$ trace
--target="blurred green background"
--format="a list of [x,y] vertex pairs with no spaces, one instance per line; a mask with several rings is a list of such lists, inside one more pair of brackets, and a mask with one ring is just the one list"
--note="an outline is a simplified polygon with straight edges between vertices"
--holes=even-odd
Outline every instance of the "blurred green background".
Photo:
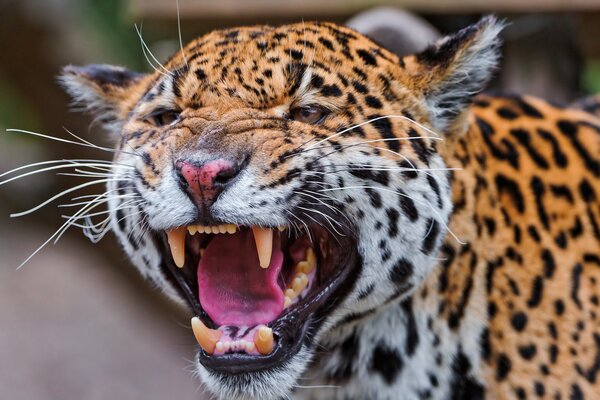
[[[71,231],[55,246],[49,246],[17,272],[16,267],[61,225],[60,212],[55,203],[30,216],[12,220],[8,214],[30,208],[52,195],[83,181],[47,173],[0,186],[0,399],[201,399],[202,391],[189,374],[194,345],[188,326],[189,315],[165,302],[154,289],[148,287],[129,266],[110,235],[97,245],[91,245],[78,230]],[[65,64],[111,63],[149,72],[133,24],[141,25],[144,37],[154,54],[162,61],[178,48],[176,0],[0,0],[0,173],[22,165],[45,160],[75,158],[109,159],[111,154],[16,133],[6,133],[6,128],[19,128],[67,138],[65,128],[97,144],[111,147],[108,136],[97,126],[90,126],[90,118],[69,111],[69,100],[57,85],[55,76]],[[477,20],[483,13],[496,12],[512,24],[506,29],[503,67],[490,87],[494,90],[536,94],[564,104],[600,90],[600,1],[585,0],[479,1],[354,1],[180,0],[183,42],[217,27],[257,23],[279,24],[284,22],[316,19],[343,22],[374,5],[396,5],[413,11],[440,32],[450,32]],[[101,188],[95,187],[78,194],[98,193]],[[392,45],[408,40],[401,36]]]

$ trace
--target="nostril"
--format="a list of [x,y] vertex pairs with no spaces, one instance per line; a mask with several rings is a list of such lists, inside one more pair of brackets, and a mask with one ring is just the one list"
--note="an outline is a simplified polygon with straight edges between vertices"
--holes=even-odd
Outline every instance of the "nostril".
[[217,173],[214,179],[214,183],[217,184],[223,185],[227,183],[233,178],[237,175],[239,169],[234,166],[232,168],[224,169]]

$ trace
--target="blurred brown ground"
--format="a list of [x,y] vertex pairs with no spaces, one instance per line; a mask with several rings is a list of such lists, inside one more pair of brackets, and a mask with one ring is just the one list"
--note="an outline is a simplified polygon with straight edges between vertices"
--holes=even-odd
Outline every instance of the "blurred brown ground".
[[190,367],[194,348],[186,319],[166,310],[153,299],[158,293],[142,295],[132,289],[131,281],[108,264],[113,260],[122,258],[122,254],[100,254],[93,246],[69,237],[55,246],[50,246],[20,270],[15,269],[32,250],[47,238],[48,229],[7,219],[6,207],[0,206],[0,343],[0,399],[22,400],[119,399],[200,399],[202,394],[199,385],[185,369]]

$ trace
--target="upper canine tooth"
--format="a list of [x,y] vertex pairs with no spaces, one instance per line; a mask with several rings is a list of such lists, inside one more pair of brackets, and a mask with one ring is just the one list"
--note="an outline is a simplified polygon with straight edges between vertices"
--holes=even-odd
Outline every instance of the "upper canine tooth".
[[185,245],[186,227],[180,227],[167,232],[168,241],[173,259],[178,268],[182,268],[185,263]]
[[263,325],[264,326],[260,326],[254,337],[254,342],[258,351],[263,355],[267,355],[273,350],[274,344],[274,340],[273,333],[272,329],[268,327]]
[[273,231],[269,228],[255,227],[251,227],[254,235],[259,261],[261,268],[268,268],[270,264],[272,252],[273,242]]
[[198,317],[193,317],[191,320],[192,329],[195,337],[198,342],[205,352],[212,355],[218,342],[222,335],[221,331],[208,328]]

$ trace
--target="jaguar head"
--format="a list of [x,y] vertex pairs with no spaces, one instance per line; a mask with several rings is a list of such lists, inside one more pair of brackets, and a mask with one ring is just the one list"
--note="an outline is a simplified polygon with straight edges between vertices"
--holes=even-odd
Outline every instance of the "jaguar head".
[[400,58],[355,31],[329,23],[303,23],[276,28],[261,26],[215,31],[191,42],[152,73],[141,74],[108,65],[66,66],[60,80],[77,103],[95,115],[115,137],[116,146],[105,198],[109,204],[111,227],[131,260],[141,273],[193,314],[192,329],[198,342],[197,371],[209,390],[224,398],[278,398],[286,396],[314,357],[319,344],[338,340],[341,331],[369,313],[410,296],[435,267],[438,248],[445,235],[451,209],[451,176],[438,149],[445,137],[465,129],[466,110],[471,96],[482,89],[497,63],[500,25],[491,17],[446,38],[419,54]]

